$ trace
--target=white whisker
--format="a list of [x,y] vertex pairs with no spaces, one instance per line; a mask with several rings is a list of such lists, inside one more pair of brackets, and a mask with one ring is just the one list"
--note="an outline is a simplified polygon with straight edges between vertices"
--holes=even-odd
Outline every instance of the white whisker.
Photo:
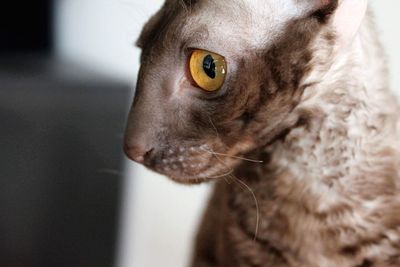
[[[204,176],[200,178],[202,178],[211,179],[225,177],[233,173],[234,170],[230,168],[228,168],[230,170],[227,173],[216,176],[212,176],[210,177],[206,175],[202,175]],[[217,166],[213,166],[209,171],[208,169],[207,173],[213,172],[216,169],[218,169],[219,165],[215,165]],[[226,166],[227,168],[226,164],[224,164],[221,160],[222,165]],[[202,158],[206,158],[204,156],[200,155]],[[218,160],[220,161],[219,158]]]
[[204,178],[211,179],[212,179],[224,177],[232,174],[233,172],[233,170],[231,170],[226,173],[218,175],[218,176],[206,177]]
[[208,150],[206,149],[202,149],[202,150],[212,154],[214,155],[218,155],[232,158],[246,161],[256,163],[263,163],[263,161],[259,160],[251,159],[243,157],[231,155],[217,152]]
[[219,134],[216,127],[211,118],[211,117],[208,116],[210,122],[212,126],[216,133],[218,139],[219,138],[220,140]]
[[259,231],[260,215],[259,207],[257,198],[256,197],[254,192],[248,185],[238,178],[232,175],[230,176],[233,178],[248,190],[251,194],[254,200],[256,208],[256,223],[254,239],[255,240],[257,239],[258,231]]
[[[255,240],[257,239],[258,231],[259,231],[260,217],[260,213],[258,201],[253,190],[245,183],[241,180],[235,176],[233,174],[233,168],[232,170],[232,174],[229,175],[229,177],[233,178],[233,180],[239,183],[242,187],[243,190],[243,186],[250,192],[252,196],[255,203],[256,211],[256,223],[254,239]],[[219,162],[220,160],[220,163],[226,166],[228,166],[216,155],[214,155]],[[229,184],[230,184],[226,179],[225,181]]]

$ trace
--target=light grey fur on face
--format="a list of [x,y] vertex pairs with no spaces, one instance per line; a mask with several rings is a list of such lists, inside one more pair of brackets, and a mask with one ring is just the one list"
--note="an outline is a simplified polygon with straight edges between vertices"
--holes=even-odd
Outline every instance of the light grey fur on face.
[[184,36],[192,37],[197,32],[196,28],[207,28],[208,37],[190,45],[196,47],[218,52],[223,55],[232,56],[242,53],[248,49],[264,49],[267,44],[279,37],[288,22],[304,16],[313,10],[308,1],[302,1],[300,5],[296,0],[282,1],[267,1],[263,0],[241,1],[227,1],[216,0],[211,1],[198,1],[199,8],[192,10],[189,9],[183,29]]

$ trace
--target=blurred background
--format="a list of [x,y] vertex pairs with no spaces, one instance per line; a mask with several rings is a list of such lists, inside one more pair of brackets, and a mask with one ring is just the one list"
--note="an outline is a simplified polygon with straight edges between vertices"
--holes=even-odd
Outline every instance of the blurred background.
[[[132,100],[138,65],[139,50],[133,46],[143,24],[162,4],[162,0],[37,0],[28,2],[6,1],[0,11],[0,267],[88,266],[149,267],[182,267],[187,265],[192,241],[209,189],[208,185],[194,186],[181,186],[150,172],[124,158],[121,147],[126,115]],[[400,8],[400,2],[395,0],[378,1],[371,1],[390,63],[392,88],[400,88],[400,42],[397,13]]]

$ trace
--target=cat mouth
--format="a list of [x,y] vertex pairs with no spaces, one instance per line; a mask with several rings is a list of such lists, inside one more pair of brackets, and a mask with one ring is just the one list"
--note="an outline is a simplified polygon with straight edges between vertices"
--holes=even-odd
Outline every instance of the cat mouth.
[[191,184],[223,178],[224,179],[234,178],[234,170],[242,161],[248,161],[260,163],[262,161],[241,157],[251,150],[251,142],[246,142],[242,141],[229,148],[219,140],[211,144],[203,143],[199,145],[197,142],[187,142],[177,145],[164,145],[156,149],[152,149],[147,152],[138,163],[142,164],[149,169],[158,173],[166,176],[179,183]]
[[166,176],[180,183],[199,183],[205,181],[213,180],[226,177],[232,175],[233,171],[232,163],[234,162],[234,158],[222,158],[215,153],[208,144],[196,146],[184,147],[182,146],[168,147],[159,152],[153,151],[143,164],[148,168],[156,172]]

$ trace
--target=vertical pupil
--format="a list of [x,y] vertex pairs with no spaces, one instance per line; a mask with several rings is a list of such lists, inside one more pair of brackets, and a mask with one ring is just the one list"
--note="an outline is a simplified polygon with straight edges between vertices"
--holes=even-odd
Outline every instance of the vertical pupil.
[[211,55],[208,55],[204,58],[203,63],[203,68],[205,72],[210,78],[214,79],[216,76],[215,68],[216,68],[214,59],[213,58]]

